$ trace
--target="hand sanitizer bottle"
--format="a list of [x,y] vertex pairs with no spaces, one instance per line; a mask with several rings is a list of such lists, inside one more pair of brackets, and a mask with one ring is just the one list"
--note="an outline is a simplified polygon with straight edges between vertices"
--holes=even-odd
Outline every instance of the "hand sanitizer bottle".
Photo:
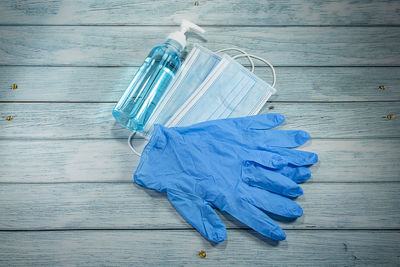
[[172,80],[181,64],[180,58],[180,54],[183,50],[186,44],[186,39],[185,32],[190,31],[201,33],[205,32],[202,28],[186,20],[182,20],[181,29],[168,35],[167,41],[162,45],[153,48],[145,60],[143,64],[139,69],[123,95],[115,107],[112,113],[115,118],[119,123],[128,128],[135,131],[141,131]]

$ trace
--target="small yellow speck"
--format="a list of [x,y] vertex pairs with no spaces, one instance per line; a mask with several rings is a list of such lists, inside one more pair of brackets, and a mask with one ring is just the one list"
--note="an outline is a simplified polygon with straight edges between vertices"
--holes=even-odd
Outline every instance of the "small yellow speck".
[[381,90],[386,90],[386,87],[384,85],[380,85],[379,88]]
[[390,114],[386,116],[387,118],[387,119],[391,120],[396,116],[394,114]]
[[206,252],[204,251],[199,251],[198,254],[199,257],[202,258],[206,258]]
[[18,85],[16,84],[12,84],[11,88],[14,90],[18,88]]
[[8,121],[10,121],[14,119],[14,117],[12,116],[7,116],[6,119]]
[[199,6],[199,2],[197,1],[195,1],[194,5],[197,6]]

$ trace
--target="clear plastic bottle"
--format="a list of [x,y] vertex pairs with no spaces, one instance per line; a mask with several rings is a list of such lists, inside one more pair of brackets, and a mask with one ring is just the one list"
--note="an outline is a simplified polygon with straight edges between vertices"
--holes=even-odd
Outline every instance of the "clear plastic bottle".
[[192,30],[199,32],[205,32],[200,27],[188,21],[183,20],[181,26],[181,31],[175,32],[169,35],[167,40],[163,45],[153,48],[136,74],[123,95],[115,107],[112,113],[114,117],[119,123],[128,128],[135,131],[141,131],[174,77],[181,64],[180,55],[186,44],[185,31]]
[[133,79],[113,111],[113,115],[117,121],[126,127],[132,130],[138,131],[142,130],[150,115],[166,89],[172,80],[181,63],[179,57],[182,46],[174,40],[168,39],[162,46],[158,46],[152,49],[152,50],[140,68],[135,75]]

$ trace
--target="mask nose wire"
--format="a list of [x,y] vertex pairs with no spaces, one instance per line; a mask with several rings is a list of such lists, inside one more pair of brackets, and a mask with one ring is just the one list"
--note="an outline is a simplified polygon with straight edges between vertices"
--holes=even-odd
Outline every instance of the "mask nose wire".
[[242,54],[234,56],[233,59],[235,59],[241,57],[247,57],[254,58],[263,62],[268,65],[271,69],[273,78],[273,81],[271,87],[275,87],[276,81],[276,74],[275,69],[271,63],[267,60],[266,59],[252,54],[249,54],[245,53],[247,54]]

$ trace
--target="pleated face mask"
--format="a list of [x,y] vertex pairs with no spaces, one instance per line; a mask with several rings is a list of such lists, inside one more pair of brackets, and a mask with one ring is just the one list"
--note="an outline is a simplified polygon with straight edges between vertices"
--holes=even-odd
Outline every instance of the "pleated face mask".
[[187,57],[183,64],[179,69],[170,85],[166,91],[163,97],[153,112],[143,130],[139,133],[146,137],[150,137],[152,130],[154,124],[166,125],[171,118],[190,98],[196,90],[204,81],[210,73],[221,60],[220,56],[196,44]]
[[[247,54],[239,55],[232,58],[226,55],[220,56],[196,44],[178,71],[174,79],[148,121],[143,130],[139,134],[145,137],[150,137],[153,129],[154,124],[160,124],[168,127],[177,126],[186,126],[203,121],[226,118],[253,115],[258,113],[271,95],[277,91],[234,59],[238,57],[252,57],[263,61],[272,68],[275,82],[275,72],[269,62],[259,57]],[[244,53],[241,49],[234,49]],[[254,66],[250,60],[253,70]]]
[[187,126],[196,123],[211,120],[235,117],[239,117],[257,114],[264,105],[270,96],[276,92],[276,90],[244,67],[231,57],[224,55],[222,59],[209,74],[204,81],[193,93],[190,97],[171,118],[165,125],[169,127],[174,126]]

